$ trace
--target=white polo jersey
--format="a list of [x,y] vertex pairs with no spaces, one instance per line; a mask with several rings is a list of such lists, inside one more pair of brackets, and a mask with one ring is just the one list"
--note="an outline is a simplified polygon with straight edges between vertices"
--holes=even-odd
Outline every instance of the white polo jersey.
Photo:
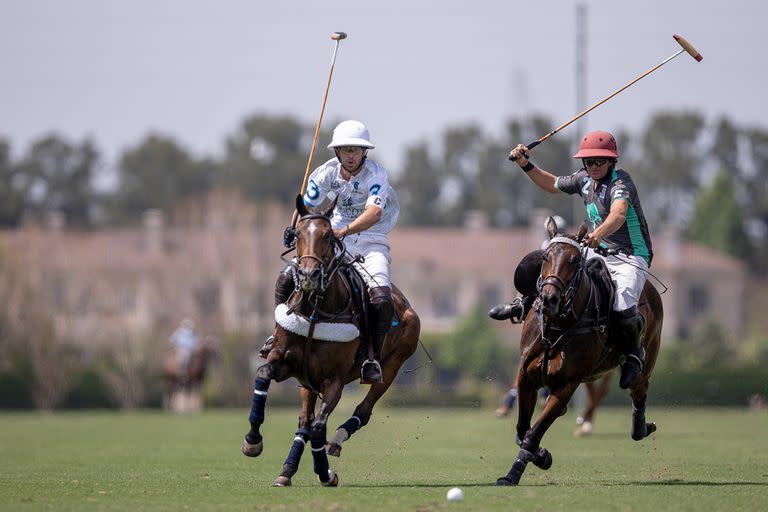
[[380,220],[366,231],[344,237],[344,244],[348,252],[353,256],[359,254],[364,256],[364,262],[355,264],[370,288],[390,285],[390,271],[391,261],[387,236],[395,224],[399,214],[399,205],[395,192],[389,184],[387,172],[381,165],[367,158],[362,170],[348,181],[341,177],[341,165],[337,158],[333,158],[314,170],[309,179],[306,193],[303,198],[306,205],[313,209],[321,205],[331,190],[337,194],[337,204],[331,219],[332,228],[338,229],[349,224],[360,215],[370,205],[377,205],[383,210]]
[[382,215],[378,222],[360,235],[367,238],[386,242],[388,234],[396,223],[399,213],[399,204],[395,193],[389,183],[387,172],[381,165],[367,158],[362,170],[347,182],[341,175],[341,165],[337,158],[333,158],[315,169],[310,176],[304,198],[305,204],[313,209],[320,205],[331,191],[337,194],[338,199],[336,208],[331,219],[333,228],[338,229],[349,224],[361,214],[371,204],[382,207]]

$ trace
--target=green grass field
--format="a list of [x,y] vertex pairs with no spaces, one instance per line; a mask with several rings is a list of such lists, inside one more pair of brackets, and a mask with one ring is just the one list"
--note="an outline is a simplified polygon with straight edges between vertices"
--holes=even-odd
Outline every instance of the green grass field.
[[[265,451],[257,460],[240,455],[240,442],[247,428],[247,411],[209,411],[197,416],[174,416],[158,412],[0,413],[0,510],[310,510],[314,511],[473,510],[575,511],[580,510],[707,510],[768,510],[768,414],[729,409],[659,409],[649,405],[649,419],[658,422],[659,432],[639,443],[629,440],[629,408],[599,410],[592,438],[574,439],[574,416],[571,412],[554,424],[543,443],[553,454],[554,466],[546,473],[530,465],[519,488],[499,488],[491,485],[510,468],[518,449],[513,441],[513,419],[498,420],[489,409],[377,410],[369,425],[345,444],[341,459],[331,459],[331,466],[340,473],[340,488],[324,488],[316,483],[308,448],[292,488],[269,487],[279,472],[295,431],[298,410],[268,408],[264,429]],[[345,400],[332,418],[331,431],[349,416],[354,404]],[[444,498],[448,487],[463,487],[465,501],[451,504]]]

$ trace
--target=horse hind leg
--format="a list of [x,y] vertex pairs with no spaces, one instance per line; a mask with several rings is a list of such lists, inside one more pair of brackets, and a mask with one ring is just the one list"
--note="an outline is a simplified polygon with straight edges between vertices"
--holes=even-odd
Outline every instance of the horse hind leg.
[[327,448],[327,454],[336,457],[340,457],[342,444],[350,438],[353,434],[366,425],[369,421],[374,407],[377,402],[386,392],[393,382],[403,362],[407,358],[400,355],[394,354],[383,361],[382,367],[383,377],[383,382],[372,384],[368,392],[365,397],[355,409],[352,416],[344,423],[338,427],[332,439]]
[[645,412],[648,383],[647,378],[640,382],[635,384],[631,389],[631,394],[633,402],[632,412],[631,433],[631,438],[636,441],[646,438],[657,430],[656,422],[646,422]]

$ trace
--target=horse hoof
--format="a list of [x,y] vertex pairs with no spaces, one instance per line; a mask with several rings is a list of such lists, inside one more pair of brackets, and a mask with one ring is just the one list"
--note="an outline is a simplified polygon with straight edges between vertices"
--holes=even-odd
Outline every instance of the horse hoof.
[[593,430],[591,422],[583,422],[579,428],[575,430],[574,435],[576,437],[583,437],[590,436]]
[[631,438],[636,441],[639,441],[649,436],[657,430],[656,424],[652,422],[650,423],[645,423],[644,428],[633,429],[631,433]]
[[[328,487],[337,487],[339,483],[339,479],[337,474],[334,470],[330,469],[328,471],[329,478],[327,482],[320,481],[321,485]],[[318,478],[319,481],[319,475]]]
[[507,477],[506,476],[498,479],[497,480],[495,485],[498,486],[516,486],[519,484],[516,482],[514,482]]
[[342,449],[341,445],[340,445],[336,443],[331,443],[327,445],[327,453],[329,456],[340,457],[341,449]]
[[241,450],[243,454],[249,457],[258,457],[262,453],[263,449],[263,440],[255,444],[249,443],[246,438],[241,446]]
[[533,464],[543,470],[547,470],[551,468],[553,461],[552,457],[550,452],[544,448],[539,448],[537,452],[536,457],[532,460]]
[[291,479],[282,475],[277,477],[275,481],[272,484],[273,487],[288,487],[292,485]]
[[495,412],[496,417],[498,418],[502,418],[508,416],[510,413],[510,407],[504,406],[500,406]]

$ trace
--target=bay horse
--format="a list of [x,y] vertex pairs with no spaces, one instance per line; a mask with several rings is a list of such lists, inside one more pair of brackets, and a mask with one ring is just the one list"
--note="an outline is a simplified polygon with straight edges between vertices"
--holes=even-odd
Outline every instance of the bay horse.
[[202,407],[202,401],[200,395],[201,386],[204,381],[211,362],[216,356],[216,351],[208,340],[203,340],[191,353],[186,365],[182,367],[177,353],[173,350],[168,351],[163,364],[163,376],[166,394],[164,400],[166,408],[178,412],[199,411]]
[[[545,252],[539,275],[537,304],[524,320],[518,376],[518,419],[516,427],[516,440],[521,449],[507,475],[497,479],[496,485],[518,485],[528,463],[532,463],[544,471],[552,466],[552,454],[540,445],[543,436],[556,419],[566,412],[568,403],[580,383],[596,380],[619,365],[621,355],[610,336],[612,331],[608,326],[609,302],[602,300],[594,273],[588,272],[587,251],[581,246],[587,231],[586,223],[582,225],[577,235],[558,235],[556,223],[550,218],[547,227],[550,241]],[[663,313],[662,303],[658,291],[647,280],[637,306],[645,321],[643,343],[646,353],[645,364],[641,374],[630,388],[632,403],[631,439],[638,441],[656,431],[656,423],[646,423],[645,406],[649,380],[659,351]],[[531,426],[537,391],[544,386],[550,388],[550,395],[538,420]],[[596,311],[602,302],[604,311]]]
[[[356,305],[354,286],[342,268],[351,266],[345,252],[343,242],[334,236],[330,219],[335,203],[326,212],[310,214],[299,195],[296,200],[296,209],[300,216],[296,225],[296,257],[293,261],[295,290],[287,302],[277,307],[275,339],[265,363],[257,369],[249,422],[251,426],[240,449],[247,457],[258,457],[263,451],[263,441],[260,428],[264,421],[268,388],[272,380],[278,382],[294,377],[300,384],[301,409],[297,432],[282,471],[272,486],[290,486],[297,469],[306,444],[310,440],[314,470],[322,486],[338,486],[338,474],[329,468],[327,455],[340,456],[342,443],[368,423],[375,405],[392,384],[401,366],[416,350],[420,332],[420,319],[400,290],[393,283],[392,290],[396,319],[400,320],[385,337],[381,352],[383,382],[372,384],[365,397],[356,407],[352,417],[339,427],[330,443],[326,439],[327,424],[330,416],[340,399],[344,385],[359,378],[366,345],[361,338],[361,321],[366,321]],[[320,401],[319,411],[314,414],[318,397]]]

